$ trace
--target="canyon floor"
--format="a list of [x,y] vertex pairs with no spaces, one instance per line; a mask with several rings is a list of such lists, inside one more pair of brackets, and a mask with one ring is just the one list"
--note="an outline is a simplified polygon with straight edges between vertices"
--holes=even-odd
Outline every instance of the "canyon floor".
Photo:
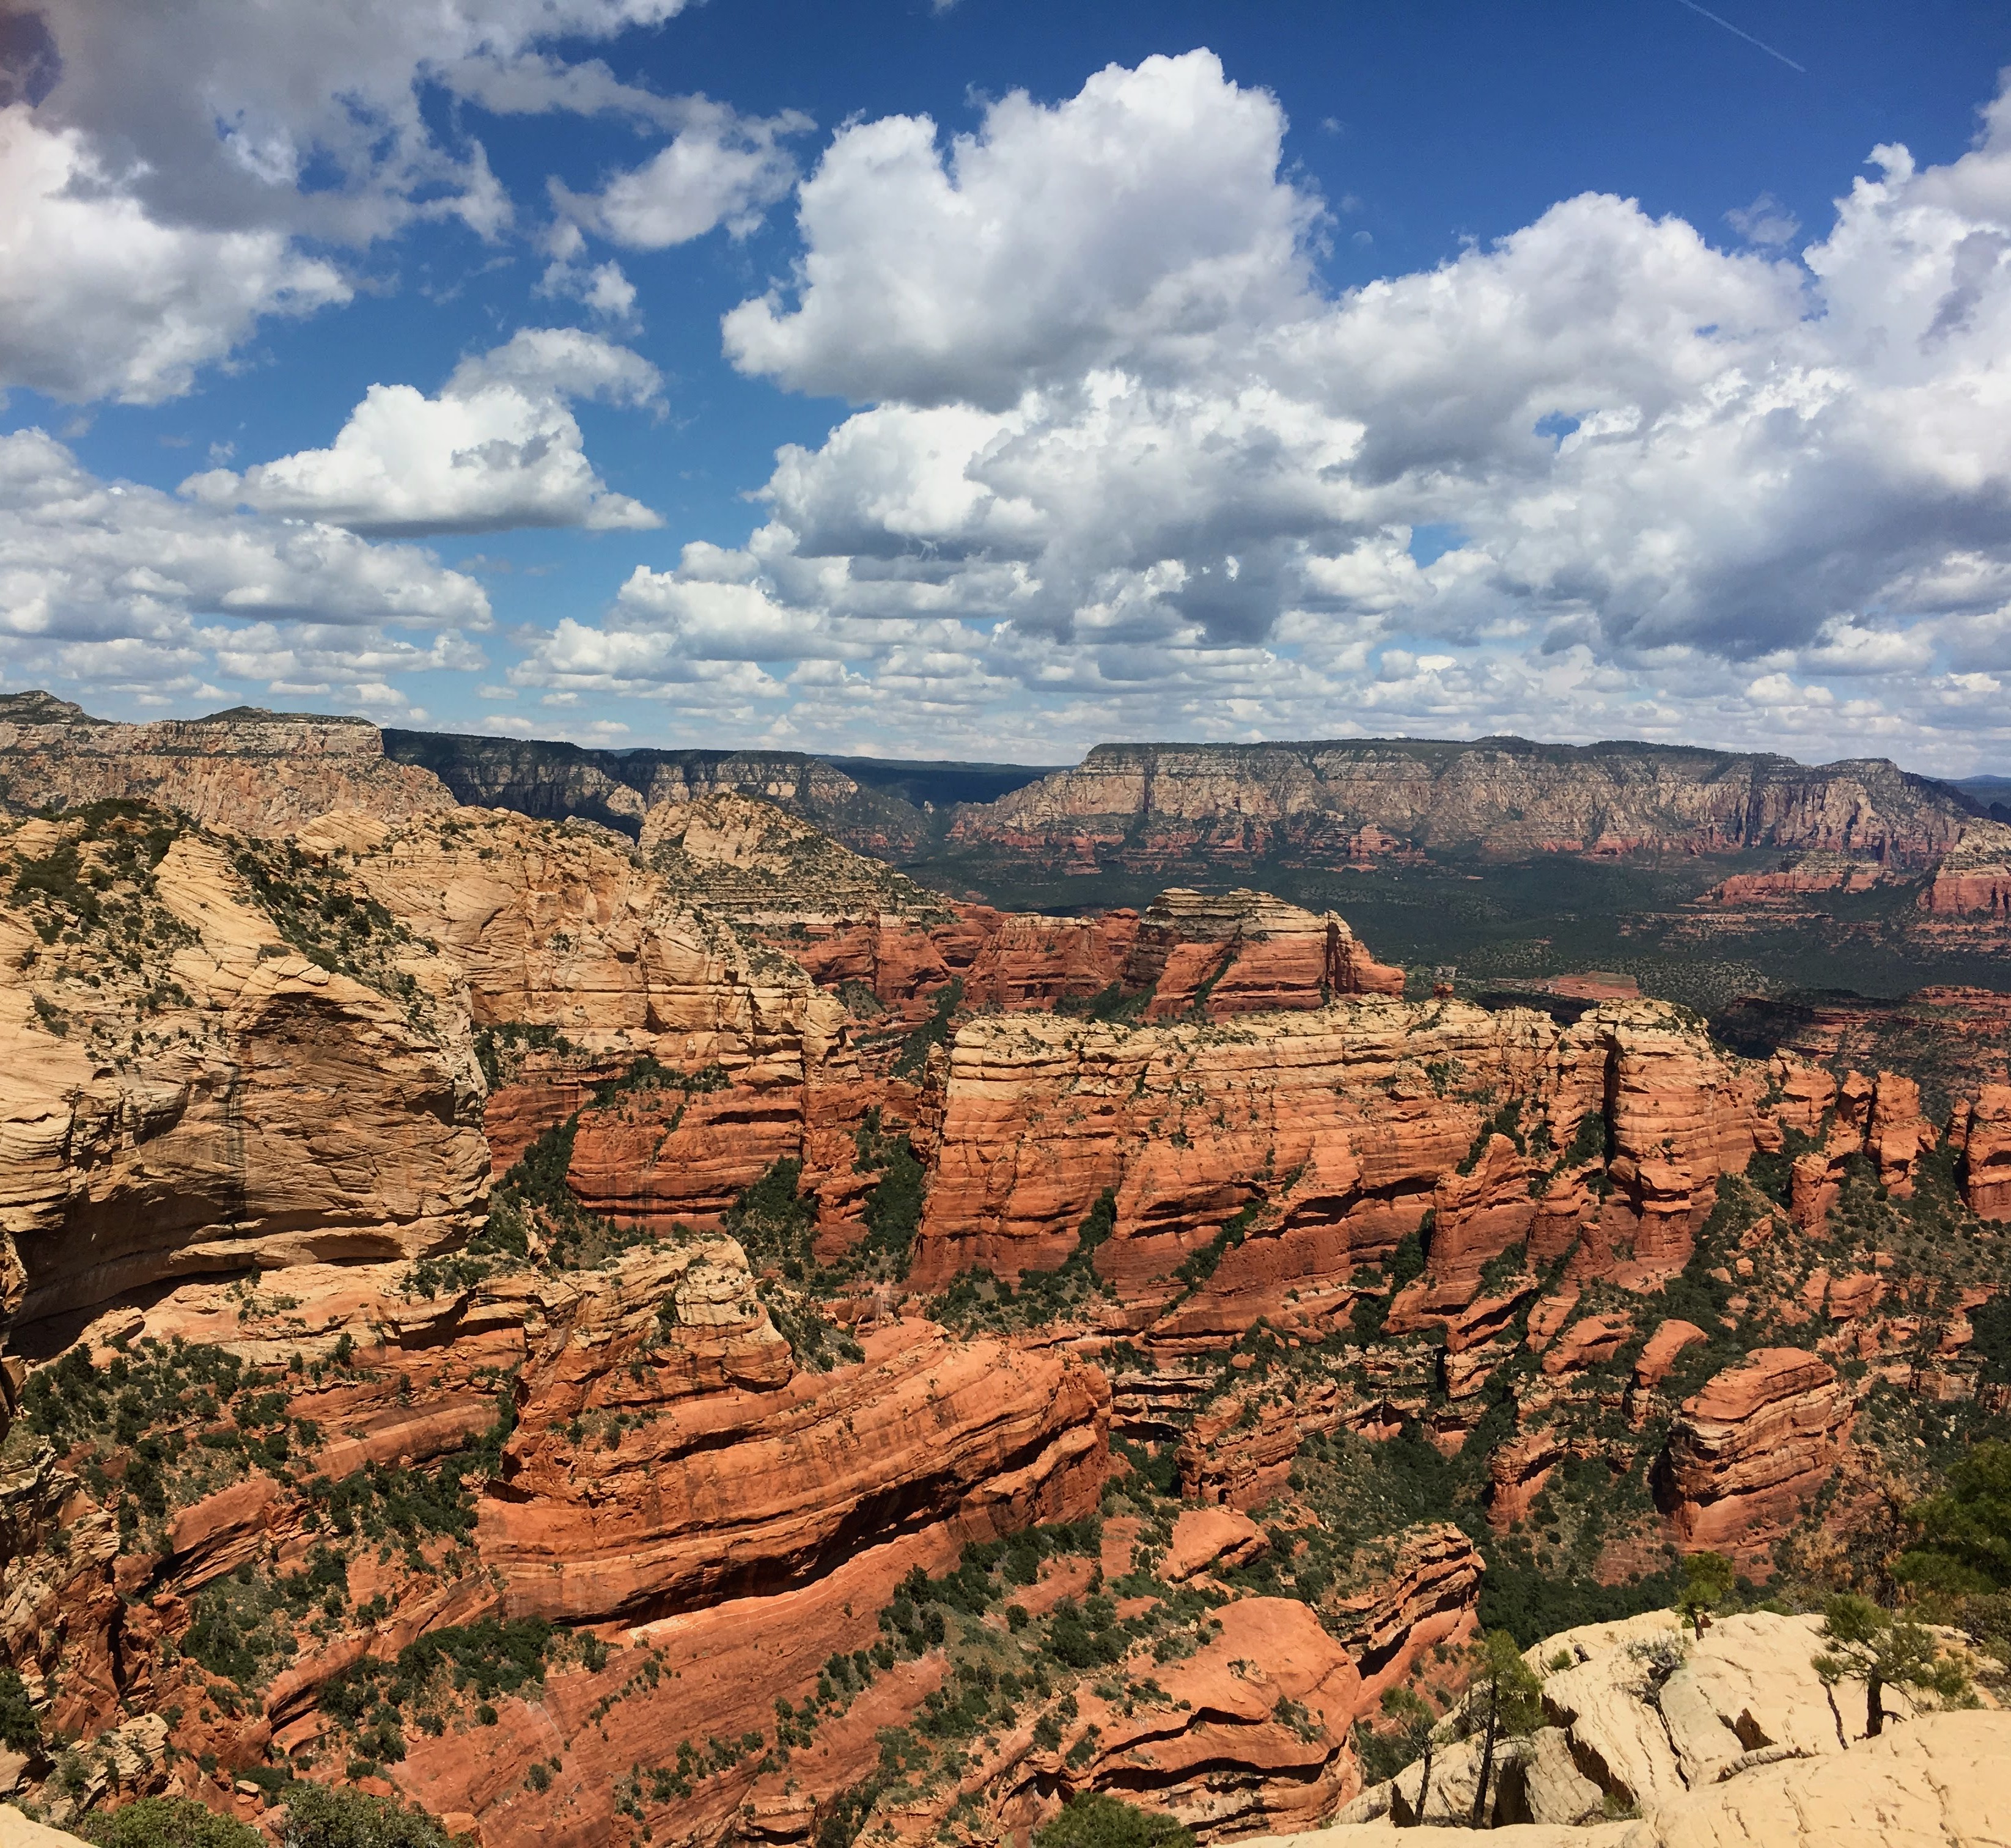
[[[1481,1635],[1506,1632],[1541,1670],[1543,1711],[1489,1821],[1643,1847],[1723,1838],[1839,1801],[1831,1748],[1904,1793],[1997,1754],[2004,1585],[1987,1534],[1960,1576],[1911,1569],[1962,1467],[2011,1434],[2011,1071],[2006,1071],[2001,823],[1856,766],[1846,821],[1804,791],[1778,800],[1801,844],[1684,872],[1572,836],[1543,895],[1512,868],[1473,875],[1474,904],[1551,922],[1546,953],[1443,975],[1445,939],[1387,929],[1397,901],[1441,915],[1469,874],[1357,826],[1346,865],[1127,868],[1116,848],[1025,877],[1049,908],[988,902],[847,844],[801,812],[815,796],[870,834],[902,816],[826,782],[780,801],[724,788],[587,789],[613,821],[470,803],[362,727],[275,720],[126,729],[47,716],[1,725],[13,808],[0,828],[0,1260],[7,1423],[0,1459],[0,1787],[27,1814],[88,1836],[141,1799],[186,1798],[270,1834],[312,1783],[408,1803],[481,1845],[1016,1843],[1099,1793],[1170,1818],[1205,1843],[1335,1829],[1333,1848],[1401,1822],[1407,1725],[1464,1712]],[[1612,913],[1613,880],[1643,881],[1671,923],[1656,954],[1771,957],[1815,895],[1956,980],[1881,1001],[1732,985],[1688,997],[1575,949],[1571,913]],[[1914,1606],[1967,1665],[1981,1711],[1904,1710],[1885,1742],[1814,1724],[1818,1613],[1842,1591]],[[1689,1555],[1729,1561],[1725,1615],[1636,1697]],[[1021,866],[1068,793],[1063,773],[994,798],[987,854]]]

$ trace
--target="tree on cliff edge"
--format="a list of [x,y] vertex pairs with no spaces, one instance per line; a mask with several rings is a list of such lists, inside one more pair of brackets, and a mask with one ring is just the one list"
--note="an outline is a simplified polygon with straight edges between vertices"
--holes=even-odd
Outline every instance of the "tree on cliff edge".
[[1502,1738],[1526,1735],[1541,1724],[1543,1715],[1539,1683],[1522,1658],[1514,1638],[1507,1630],[1495,1629],[1471,1647],[1468,1658],[1475,1673],[1465,1710],[1469,1725],[1480,1732],[1483,1743],[1469,1826],[1475,1829],[1483,1827],[1498,1743]]
[[1889,1686],[1932,1693],[1951,1701],[1959,1701],[1969,1691],[1969,1679],[1959,1662],[1940,1657],[1938,1644],[1933,1633],[1918,1623],[1902,1619],[1856,1594],[1840,1594],[1828,1599],[1820,1635],[1831,1647],[1814,1658],[1813,1665],[1826,1685],[1834,1686],[1845,1678],[1862,1678],[1867,1685],[1867,1738],[1881,1735],[1885,1716],[1882,1696]]
[[1698,1637],[1710,1626],[1714,1612],[1731,1596],[1736,1583],[1735,1569],[1730,1559],[1716,1552],[1705,1551],[1687,1555],[1682,1561],[1683,1579],[1677,1608]]

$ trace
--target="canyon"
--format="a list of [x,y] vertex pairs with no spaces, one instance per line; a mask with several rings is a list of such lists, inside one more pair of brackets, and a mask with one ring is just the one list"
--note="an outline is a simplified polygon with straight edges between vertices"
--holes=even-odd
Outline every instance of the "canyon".
[[[1035,913],[937,890],[898,866],[887,786],[745,762],[647,766],[517,800],[554,758],[462,752],[510,801],[473,804],[360,725],[240,714],[119,729],[18,695],[0,721],[10,816],[0,826],[0,1645],[43,1742],[0,1759],[14,1798],[64,1826],[160,1792],[269,1825],[299,1779],[397,1796],[482,1843],[1019,1842],[1085,1792],[1147,1804],[1211,1842],[1322,1828],[1361,1798],[1390,1693],[1450,1710],[1482,1629],[1536,1637],[1668,1603],[1682,1555],[1708,1549],[1782,1595],[1879,1568],[1879,1534],[1931,1484],[1924,1459],[2000,1430],[2011,1393],[1999,1307],[2011,1278],[2011,1108],[1994,990],[1937,990],[1900,1005],[1756,998],[1726,1028],[1612,975],[1554,976],[1525,1004],[1482,1004],[1322,909],[1262,890],[1230,845],[1219,748],[1139,748],[927,822],[998,852],[1120,858],[1181,874],[1131,906]],[[1250,855],[1438,850],[1471,827],[1558,854],[1762,842],[1988,887],[1977,818],[1920,780],[1859,764],[1806,777],[1708,753],[1569,752],[1490,740],[1473,747],[1251,747],[1290,798],[1245,823]],[[1924,1033],[1970,1050],[1924,1086],[1906,1048]]]

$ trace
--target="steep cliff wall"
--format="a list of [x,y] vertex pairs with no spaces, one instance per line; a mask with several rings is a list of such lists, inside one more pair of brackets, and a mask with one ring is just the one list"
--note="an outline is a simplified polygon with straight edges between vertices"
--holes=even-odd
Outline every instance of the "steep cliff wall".
[[97,720],[41,695],[16,695],[0,713],[0,794],[16,811],[44,807],[73,808],[108,798],[137,799],[180,810],[205,824],[255,836],[279,837],[334,808],[362,808],[392,819],[440,812],[454,807],[454,795],[429,772],[386,759],[379,730],[361,720],[279,714],[241,707],[195,720],[126,725]]
[[938,830],[937,814],[964,801],[990,800],[1038,777],[1041,770],[1020,766],[847,758],[835,761],[791,752],[642,749],[605,752],[559,742],[483,738],[393,729],[383,734],[390,757],[434,773],[463,803],[512,808],[540,819],[588,818],[635,837],[648,808],[660,802],[684,804],[720,793],[759,798],[812,822],[849,848],[896,862],[913,857]]
[[154,811],[115,803],[0,830],[9,880],[0,889],[0,1222],[5,1235],[5,1309],[24,1321],[66,1314],[165,1275],[417,1252],[466,1236],[486,1194],[489,1162],[480,1128],[482,1088],[458,971],[347,878],[273,847],[200,831]]
[[1643,850],[1721,853],[1763,847],[1820,849],[1918,868],[1949,848],[1976,809],[1960,793],[1874,759],[1810,768],[1785,759],[1632,744],[1575,748],[1502,737],[1467,745],[1402,741],[1240,745],[1139,745],[1097,746],[1077,769],[1053,773],[985,807],[961,812],[952,832],[956,842],[1030,860],[1152,869],[1188,863],[1237,865],[1274,855],[1298,862],[1344,861],[1365,826],[1426,848],[1511,855],[1557,851],[1599,855]]
[[[1219,1340],[1268,1314],[1283,1325],[1318,1327],[1352,1305],[1350,1276],[1431,1220],[1427,1273],[1395,1306],[1405,1317],[1439,1320],[1471,1302],[1485,1260],[1521,1243],[1547,1258],[1584,1235],[1587,1249],[1667,1270],[1680,1268],[1716,1178],[1780,1138],[1761,1104],[1767,1073],[1723,1055],[1693,1023],[1661,1003],[1617,1003],[1591,1009],[1568,1030],[1535,1012],[1365,997],[1306,1014],[1251,1016],[1225,1025],[1127,1029],[1034,1016],[973,1022],[952,1048],[938,1163],[915,1261],[918,1280],[940,1281],[972,1265],[1010,1278],[1064,1263],[1100,1195],[1113,1194],[1115,1220],[1094,1266],[1163,1340]],[[1595,1167],[1605,1194],[1587,1190]]]

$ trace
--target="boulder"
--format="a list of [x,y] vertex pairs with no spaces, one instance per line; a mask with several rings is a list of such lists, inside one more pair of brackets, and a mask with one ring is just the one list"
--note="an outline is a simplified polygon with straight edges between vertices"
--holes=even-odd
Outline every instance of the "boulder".
[[1269,1550],[1269,1542],[1261,1528],[1247,1516],[1230,1509],[1208,1507],[1183,1511],[1175,1521],[1171,1542],[1159,1569],[1159,1576],[1169,1583],[1180,1583],[1218,1565],[1233,1566],[1248,1563]]

